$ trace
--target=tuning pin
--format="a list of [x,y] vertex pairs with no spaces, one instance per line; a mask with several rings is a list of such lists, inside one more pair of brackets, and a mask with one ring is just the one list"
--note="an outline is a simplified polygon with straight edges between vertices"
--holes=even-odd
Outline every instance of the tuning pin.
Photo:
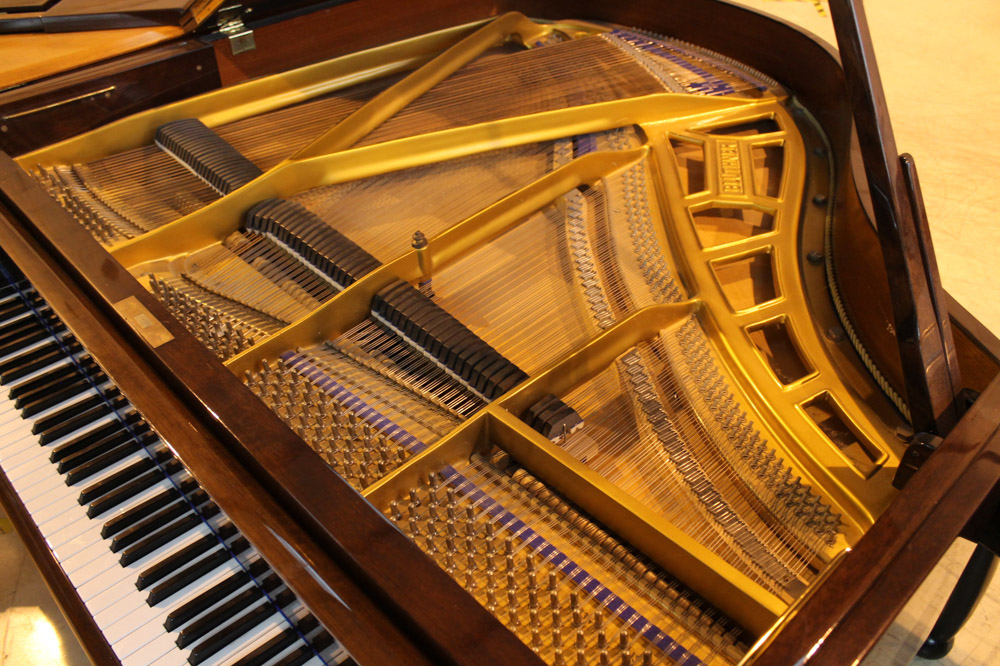
[[497,602],[495,585],[488,584],[486,589],[487,599],[486,607],[491,613],[495,613],[499,604]]
[[593,617],[594,631],[597,636],[597,644],[599,649],[606,650],[607,646],[607,639],[603,614],[599,608],[594,611]]

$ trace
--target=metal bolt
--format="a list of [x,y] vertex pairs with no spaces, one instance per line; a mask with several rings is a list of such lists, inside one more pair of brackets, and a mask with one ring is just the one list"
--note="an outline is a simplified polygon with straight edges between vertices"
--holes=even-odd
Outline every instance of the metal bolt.
[[807,254],[807,260],[810,264],[815,265],[819,265],[823,263],[824,257],[823,253],[817,250],[813,250]]
[[824,146],[819,146],[813,149],[813,154],[819,157],[824,157],[828,154]]
[[839,326],[831,326],[826,332],[826,337],[830,340],[834,342],[841,342],[844,338],[844,333],[843,329]]
[[814,204],[821,206],[825,205],[827,203],[827,199],[826,195],[822,194],[816,194],[812,200]]

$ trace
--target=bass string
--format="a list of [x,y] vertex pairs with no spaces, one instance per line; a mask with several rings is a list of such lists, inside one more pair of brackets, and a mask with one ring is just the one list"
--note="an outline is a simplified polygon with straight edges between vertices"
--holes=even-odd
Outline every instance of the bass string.
[[[186,277],[209,290],[263,312],[287,324],[299,320],[320,304],[314,300],[305,305],[291,294],[283,290],[222,245],[214,245],[185,258],[183,272]],[[295,294],[301,298],[304,294]]]
[[551,144],[546,142],[503,149],[388,173],[345,183],[316,188],[294,195],[290,200],[300,203],[385,264],[411,249],[412,233],[419,230],[430,239],[497,201],[543,176],[550,168]]
[[522,51],[500,58],[489,58],[471,63],[426,92],[360,141],[358,145],[368,145],[418,134],[546,111],[663,92],[663,85],[621,50],[598,37],[591,36]]
[[218,193],[188,169],[153,144],[127,151],[86,164],[74,167],[86,187],[112,209],[139,226],[148,229],[156,228],[194,211],[218,199]]

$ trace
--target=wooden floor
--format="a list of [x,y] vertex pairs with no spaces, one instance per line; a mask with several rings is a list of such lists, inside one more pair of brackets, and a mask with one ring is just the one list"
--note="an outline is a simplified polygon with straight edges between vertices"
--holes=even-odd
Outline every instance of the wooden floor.
[[84,666],[90,663],[65,620],[21,541],[4,515],[0,511],[0,666]]
[[[1000,26],[1000,4],[993,0],[963,0],[962,4],[927,0],[869,0],[867,10],[899,149],[916,157],[944,286],[991,330],[1000,331],[1000,271],[994,271],[1000,239],[1000,221],[995,213],[1000,196],[1000,85],[1000,44],[993,38]],[[0,517],[0,665],[32,666],[88,663],[8,522]],[[943,666],[1000,664],[1000,579],[996,581],[967,626],[963,629],[951,654],[937,663],[912,659],[973,547],[965,541],[955,544],[866,663],[875,666],[886,664],[935,663]],[[735,0],[796,22],[832,43],[833,35],[823,0]]]

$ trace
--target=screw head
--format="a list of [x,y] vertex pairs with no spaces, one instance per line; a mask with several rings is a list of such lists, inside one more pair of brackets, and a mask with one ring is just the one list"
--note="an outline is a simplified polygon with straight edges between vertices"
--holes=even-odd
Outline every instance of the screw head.
[[827,196],[823,194],[816,194],[812,200],[814,204],[821,206],[825,205],[827,202]]
[[807,260],[810,264],[815,265],[819,265],[823,263],[824,257],[823,253],[817,250],[813,250],[807,254]]
[[844,340],[845,334],[843,329],[839,326],[833,326],[826,330],[826,337],[830,340],[834,342],[840,342]]

